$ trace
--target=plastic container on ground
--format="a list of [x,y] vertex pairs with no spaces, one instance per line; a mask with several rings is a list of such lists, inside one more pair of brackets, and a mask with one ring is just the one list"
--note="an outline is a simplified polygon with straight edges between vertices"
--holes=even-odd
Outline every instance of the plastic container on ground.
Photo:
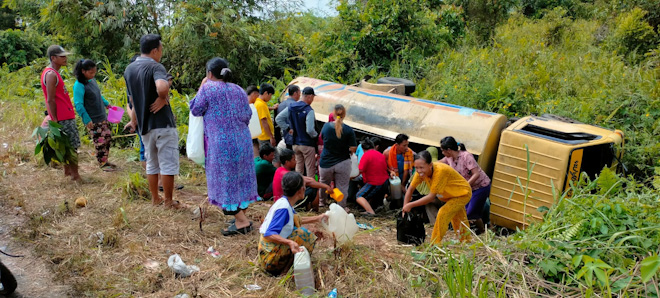
[[120,123],[123,115],[124,113],[124,109],[120,107],[116,106],[110,106],[108,110],[107,120],[112,123]]
[[296,289],[304,295],[313,295],[315,292],[315,284],[314,277],[311,260],[309,253],[305,247],[301,245],[302,251],[294,254],[294,280],[296,285]]
[[392,198],[396,200],[400,200],[402,198],[401,181],[399,177],[394,177],[389,180]]
[[259,119],[257,111],[254,105],[255,104],[250,104],[250,108],[252,112],[252,115],[249,124],[249,128],[251,135],[252,139],[258,137],[261,133],[261,126],[259,122]]
[[325,213],[328,217],[328,223],[323,222],[323,225],[328,232],[335,235],[334,236],[340,246],[347,242],[351,241],[354,236],[357,232],[359,228],[358,229],[357,223],[353,214],[349,214],[340,206],[334,203],[330,205],[329,210]]

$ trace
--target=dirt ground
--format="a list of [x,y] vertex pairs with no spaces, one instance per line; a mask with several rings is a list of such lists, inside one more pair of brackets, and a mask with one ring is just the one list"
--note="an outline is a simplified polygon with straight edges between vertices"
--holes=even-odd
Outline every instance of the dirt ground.
[[55,276],[44,259],[33,253],[34,246],[12,239],[11,234],[14,229],[18,229],[25,224],[25,216],[20,207],[15,207],[13,210],[8,208],[0,208],[0,250],[13,255],[18,255],[23,257],[16,258],[0,255],[0,258],[4,265],[11,270],[19,285],[15,293],[11,297],[65,297],[72,294],[69,286],[65,285],[60,282],[56,282]]
[[[291,274],[275,277],[265,274],[255,266],[259,235],[257,230],[247,235],[223,237],[220,232],[231,217],[224,216],[219,209],[206,203],[204,170],[181,157],[181,174],[176,183],[185,185],[184,189],[175,193],[175,198],[191,207],[180,212],[152,206],[146,199],[129,199],[127,193],[133,179],[144,175],[134,149],[112,149],[110,160],[120,166],[119,172],[101,172],[92,156],[93,147],[85,143],[80,151],[80,165],[83,183],[73,183],[63,176],[61,169],[47,166],[32,154],[34,143],[26,132],[9,133],[5,127],[0,130],[0,141],[8,144],[0,149],[0,225],[0,247],[6,247],[9,253],[26,255],[18,260],[0,256],[17,277],[19,284],[16,297],[173,297],[184,292],[194,297],[287,297],[297,295]],[[312,256],[318,293],[323,297],[335,287],[342,297],[405,296],[416,297],[431,296],[422,288],[410,287],[410,279],[418,277],[421,269],[411,265],[416,247],[397,244],[393,215],[372,219],[358,218],[358,222],[371,223],[375,229],[360,231],[350,246],[334,250],[332,240],[325,233],[317,242]],[[177,278],[167,265],[168,256],[178,253],[186,264],[197,266],[202,270],[187,278]],[[257,202],[246,213],[258,225],[267,212],[271,202]],[[201,207],[206,217],[201,232],[195,211]],[[85,208],[75,208],[75,199],[82,196],[89,201]],[[212,245],[221,255],[216,259],[205,251]],[[262,288],[256,291],[247,290],[245,286],[257,284]]]

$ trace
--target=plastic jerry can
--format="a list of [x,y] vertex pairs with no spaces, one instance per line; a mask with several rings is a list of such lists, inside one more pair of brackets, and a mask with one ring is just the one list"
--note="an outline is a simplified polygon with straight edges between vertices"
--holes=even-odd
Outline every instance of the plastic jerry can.
[[297,290],[304,295],[313,295],[315,292],[315,284],[314,277],[310,255],[305,247],[301,246],[302,251],[295,254],[294,257],[294,279],[296,286]]
[[351,241],[355,234],[357,233],[358,229],[357,223],[353,214],[349,214],[340,206],[334,203],[332,203],[326,213],[328,216],[328,223],[322,222],[322,223],[325,228],[329,233],[334,234],[338,244],[342,245],[347,242]]
[[400,178],[395,176],[395,177],[389,179],[390,187],[392,198],[396,200],[400,200],[402,197],[401,181]]

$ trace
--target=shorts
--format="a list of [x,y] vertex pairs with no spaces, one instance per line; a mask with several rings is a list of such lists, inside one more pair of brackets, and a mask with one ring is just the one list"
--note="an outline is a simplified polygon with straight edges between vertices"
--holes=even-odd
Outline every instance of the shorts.
[[76,150],[80,147],[80,140],[79,136],[76,122],[75,117],[74,119],[64,120],[58,121],[58,124],[62,125],[61,131],[65,133],[67,136],[69,140],[71,146]]
[[150,130],[147,134],[141,136],[145,147],[146,167],[147,175],[161,174],[162,175],[179,175],[179,155],[178,142],[179,140],[176,128],[158,128]]
[[357,198],[362,197],[371,203],[374,202],[378,203],[382,203],[382,199],[383,199],[385,194],[389,188],[389,181],[386,180],[382,185],[377,185],[365,184],[358,192],[356,196]]
[[144,144],[142,140],[142,137],[139,133],[138,135],[140,144],[139,155],[139,161],[141,162],[145,162],[146,160],[145,153],[145,149]]

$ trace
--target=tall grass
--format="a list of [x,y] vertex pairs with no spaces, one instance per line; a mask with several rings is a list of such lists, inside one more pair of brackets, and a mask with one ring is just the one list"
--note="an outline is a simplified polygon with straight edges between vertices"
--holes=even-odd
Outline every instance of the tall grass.
[[[633,65],[627,63],[623,56],[605,49],[599,40],[598,33],[605,24],[592,20],[574,20],[564,16],[563,10],[557,9],[539,20],[532,20],[520,15],[514,15],[503,25],[497,28],[492,47],[484,47],[467,45],[439,53],[436,57],[425,61],[428,71],[424,79],[418,81],[416,96],[501,113],[510,117],[549,113],[569,117],[587,123],[625,131],[627,155],[624,160],[632,173],[643,179],[652,175],[654,167],[660,167],[660,140],[657,136],[660,128],[660,68],[652,63]],[[400,76],[410,76],[410,71],[403,69],[392,69],[389,75]]]

